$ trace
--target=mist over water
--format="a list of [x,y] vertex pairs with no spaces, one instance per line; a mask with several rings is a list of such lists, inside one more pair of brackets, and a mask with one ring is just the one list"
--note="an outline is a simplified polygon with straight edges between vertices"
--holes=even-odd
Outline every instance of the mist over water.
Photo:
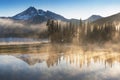
[[[120,22],[120,13],[112,14],[118,12],[119,12],[119,1],[117,0],[59,0],[53,0],[53,2],[49,0],[28,0],[14,0],[1,0],[0,10],[0,15],[4,14],[6,16],[12,14],[10,13],[15,13],[17,15],[15,15],[8,17],[0,17],[0,80],[120,80]],[[76,17],[76,19],[72,18],[73,19],[68,19],[61,15],[66,15],[70,17]],[[88,19],[83,20],[77,18],[82,17],[88,17]],[[30,5],[30,7],[25,10],[23,9],[26,7]],[[22,11],[17,14],[18,11]],[[58,14],[54,12],[59,12]],[[88,16],[92,14],[89,18]],[[110,14],[114,15],[109,16]],[[107,17],[103,16],[106,15]]]
[[[0,78],[3,80],[27,80],[34,80],[32,79],[39,80],[62,80],[60,79],[67,80],[87,80],[85,79],[94,80],[119,80],[120,70],[119,71],[120,63],[120,56],[119,52],[115,52],[108,49],[102,49],[98,48],[94,49],[81,48],[80,46],[71,45],[67,44],[62,45],[54,44],[40,44],[36,45],[21,45],[15,46],[17,45],[9,46],[0,46],[0,54],[1,52],[0,59]],[[1,50],[2,48],[2,52]]]

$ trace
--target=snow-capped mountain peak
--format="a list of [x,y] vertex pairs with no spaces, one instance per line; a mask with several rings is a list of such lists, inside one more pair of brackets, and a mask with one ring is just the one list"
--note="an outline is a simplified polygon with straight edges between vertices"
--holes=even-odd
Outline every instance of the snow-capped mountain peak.
[[29,8],[22,12],[12,17],[15,19],[22,20],[27,20],[37,15],[38,15],[38,13],[37,9],[33,7],[29,7]]
[[37,9],[33,7],[29,7],[29,8],[22,12],[12,17],[12,19],[21,20],[27,20],[31,22],[31,21],[34,22],[34,21],[41,22],[47,21],[48,19],[61,20],[68,20],[62,16],[50,11],[46,11],[39,9]]

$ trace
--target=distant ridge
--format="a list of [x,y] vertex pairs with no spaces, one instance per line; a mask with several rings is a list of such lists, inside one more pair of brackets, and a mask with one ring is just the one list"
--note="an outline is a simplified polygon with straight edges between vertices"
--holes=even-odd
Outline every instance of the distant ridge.
[[92,22],[100,19],[103,18],[102,16],[98,15],[93,15],[88,18],[89,19],[83,20],[87,22]]
[[107,23],[119,23],[120,21],[120,13],[116,13],[118,14],[114,14],[114,15],[102,18],[93,22],[94,23],[99,25]]
[[[71,18],[73,19],[68,19],[59,14],[53,13],[55,12],[49,11],[50,10],[45,11],[41,9],[37,9],[34,7],[30,6],[30,7],[23,11],[19,13],[14,16],[10,17],[0,17],[0,18],[5,19],[11,19],[18,22],[22,22],[20,21],[27,23],[25,22],[33,24],[31,23],[35,23],[34,24],[46,22],[48,19],[58,20],[65,21],[80,22],[78,21],[80,20],[76,19]],[[108,23],[119,22],[120,20],[120,13],[110,16],[106,17],[103,17],[99,15],[93,15],[88,18],[88,19],[82,21],[85,22],[90,22],[95,23],[99,25],[106,23],[110,22]]]

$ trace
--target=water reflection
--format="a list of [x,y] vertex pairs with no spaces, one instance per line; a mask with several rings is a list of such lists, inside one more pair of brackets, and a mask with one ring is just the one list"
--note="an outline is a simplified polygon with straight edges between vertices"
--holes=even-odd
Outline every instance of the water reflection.
[[[4,54],[0,55],[0,79],[3,80],[119,80],[120,70],[120,56],[119,52],[112,52],[105,50],[85,51],[77,47],[64,46],[56,46],[58,45],[53,46],[53,45],[48,47],[48,44],[47,46],[41,47],[39,49],[35,49],[35,47],[31,48],[33,51],[33,53],[28,53],[24,54],[20,53],[16,54]],[[28,51],[28,52],[32,52],[32,51]],[[36,47],[38,48],[38,46]]]
[[47,67],[51,67],[55,65],[57,66],[58,65],[63,61],[67,62],[66,63],[66,64],[70,64],[75,66],[79,66],[81,68],[85,66],[88,67],[92,64],[95,63],[103,64],[106,68],[106,66],[112,67],[114,64],[114,63],[118,62],[116,63],[120,63],[120,54],[118,53],[101,52],[90,52],[92,53],[88,52],[84,53],[80,52],[82,53],[68,53],[70,54],[66,53],[52,53],[36,54],[26,54],[18,55],[20,54],[16,55],[13,55],[20,59],[26,62],[27,64],[32,65],[36,64],[37,63],[41,63],[45,61],[47,65]]

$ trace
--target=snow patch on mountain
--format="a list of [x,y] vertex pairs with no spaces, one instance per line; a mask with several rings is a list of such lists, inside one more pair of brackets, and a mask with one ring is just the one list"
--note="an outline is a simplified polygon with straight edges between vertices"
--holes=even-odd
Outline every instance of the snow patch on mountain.
[[28,9],[12,17],[15,19],[22,20],[27,20],[37,15],[38,15],[38,13],[37,9],[36,9],[33,7],[29,7]]
[[[12,17],[13,19],[17,19],[17,20],[30,20],[31,19],[37,18],[38,21],[38,18],[40,18],[40,22],[41,22],[41,20],[55,19],[54,20],[68,20],[62,16],[50,11],[44,11],[40,9],[37,9],[33,7],[30,7],[24,11]],[[36,17],[36,16],[38,16]],[[37,17],[39,17],[37,18]]]

